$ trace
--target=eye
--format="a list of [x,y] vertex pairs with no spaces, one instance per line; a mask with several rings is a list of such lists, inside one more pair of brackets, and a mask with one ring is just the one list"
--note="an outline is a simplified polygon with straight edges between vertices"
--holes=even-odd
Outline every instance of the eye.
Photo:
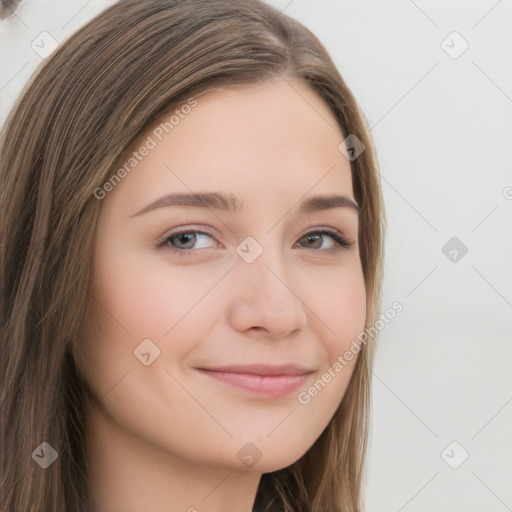
[[309,232],[299,239],[299,242],[303,241],[302,245],[304,248],[328,251],[335,251],[341,249],[341,247],[348,249],[352,247],[354,243],[349,241],[338,232],[327,230],[318,230]]
[[218,242],[209,234],[204,232],[193,230],[182,230],[167,234],[158,241],[158,246],[161,247],[166,246],[176,252],[183,253],[195,249],[199,249],[219,246]]
[[[205,232],[191,229],[176,231],[165,235],[159,239],[157,247],[166,248],[178,254],[184,255],[189,254],[196,249],[214,248],[223,247],[213,236]],[[355,244],[348,241],[340,232],[322,229],[308,232],[300,238],[297,244],[302,248],[333,252],[344,248],[349,249]]]

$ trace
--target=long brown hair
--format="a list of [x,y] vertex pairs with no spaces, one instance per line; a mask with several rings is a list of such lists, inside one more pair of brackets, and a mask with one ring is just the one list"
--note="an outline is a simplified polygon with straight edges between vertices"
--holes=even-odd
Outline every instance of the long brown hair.
[[[379,318],[384,220],[377,166],[372,142],[359,106],[319,40],[306,27],[258,0],[122,0],[99,15],[64,43],[39,69],[8,116],[0,139],[1,235],[0,259],[1,343],[2,360],[1,419],[3,451],[2,512],[69,511],[91,510],[84,442],[85,405],[89,390],[76,365],[76,343],[89,311],[95,228],[102,202],[95,198],[94,191],[110,178],[123,151],[157,119],[184,100],[209,89],[261,83],[278,78],[305,80],[330,108],[344,136],[355,135],[367,148],[351,165],[354,195],[360,207],[359,247],[367,295],[367,328]],[[327,428],[303,457],[289,467],[262,476],[256,502],[267,511],[355,512],[361,510],[374,340],[362,346],[346,394]],[[44,441],[59,453],[54,463],[45,470],[35,463],[30,454]]]

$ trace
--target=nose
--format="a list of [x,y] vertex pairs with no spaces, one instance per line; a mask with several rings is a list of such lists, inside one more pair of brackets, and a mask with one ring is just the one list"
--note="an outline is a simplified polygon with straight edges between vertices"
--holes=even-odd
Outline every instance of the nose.
[[250,264],[241,259],[237,260],[232,274],[234,289],[231,295],[232,299],[228,311],[228,319],[232,327],[237,331],[253,335],[275,339],[285,338],[294,332],[304,329],[307,323],[307,316],[297,284],[291,277],[291,270],[278,258],[268,256],[270,251],[264,251],[262,255]]

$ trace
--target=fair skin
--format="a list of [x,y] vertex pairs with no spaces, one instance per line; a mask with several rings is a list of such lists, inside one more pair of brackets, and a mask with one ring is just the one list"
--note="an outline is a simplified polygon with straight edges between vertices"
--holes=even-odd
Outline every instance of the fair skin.
[[[358,211],[347,204],[306,212],[299,207],[311,197],[339,195],[354,201],[349,162],[337,148],[344,138],[327,106],[305,83],[294,82],[294,90],[282,79],[267,84],[213,91],[196,97],[198,104],[103,200],[96,240],[92,301],[96,335],[80,343],[84,370],[99,401],[87,417],[86,444],[93,500],[101,512],[251,512],[261,475],[287,467],[301,457],[319,437],[337,409],[350,380],[355,358],[306,405],[297,400],[299,393],[310,388],[364,329],[366,297],[357,241]],[[292,363],[307,370],[292,390],[273,393],[249,389],[214,378],[205,369],[257,363],[273,367]],[[241,211],[175,204],[137,213],[166,194],[188,194],[202,192],[233,194],[241,202]],[[133,354],[143,339],[147,339],[161,354],[147,366]],[[236,249],[248,235],[259,245],[241,245],[247,254],[254,255],[258,246],[264,250],[249,264]],[[314,234],[323,229],[340,234],[353,245],[346,249],[328,234]],[[269,389],[274,389],[279,378],[269,379]],[[189,234],[168,238],[178,230]],[[139,138],[136,150],[150,132]],[[168,241],[157,248],[161,237]]]

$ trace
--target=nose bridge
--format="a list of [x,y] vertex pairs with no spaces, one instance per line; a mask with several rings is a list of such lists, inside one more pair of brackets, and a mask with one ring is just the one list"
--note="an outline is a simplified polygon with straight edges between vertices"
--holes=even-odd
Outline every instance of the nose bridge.
[[254,273],[253,280],[254,278],[253,288],[261,294],[267,303],[275,302],[275,306],[284,305],[282,301],[288,301],[295,302],[297,299],[290,289],[289,278],[282,262],[276,262],[276,259],[263,258],[255,265],[248,268],[247,271]]
[[241,275],[243,274],[245,280],[251,287],[251,289],[259,289],[263,294],[268,294],[270,299],[288,298],[291,293],[289,287],[289,273],[286,267],[285,257],[279,243],[268,236],[264,244],[260,244],[253,239],[245,242],[244,250],[248,247],[252,254],[253,261],[247,260],[241,255],[242,261],[238,261]]
[[[267,237],[267,243],[260,246],[259,253],[253,260],[245,260],[243,251],[235,264],[236,279],[239,290],[237,294],[238,305],[236,309],[240,314],[238,318],[240,324],[245,329],[252,327],[264,328],[271,337],[281,337],[297,329],[303,328],[306,323],[306,316],[303,305],[294,288],[294,283],[290,281],[291,274],[281,247],[278,243],[273,242]],[[241,247],[248,253],[257,249],[253,241],[248,240],[246,245],[242,242]]]

